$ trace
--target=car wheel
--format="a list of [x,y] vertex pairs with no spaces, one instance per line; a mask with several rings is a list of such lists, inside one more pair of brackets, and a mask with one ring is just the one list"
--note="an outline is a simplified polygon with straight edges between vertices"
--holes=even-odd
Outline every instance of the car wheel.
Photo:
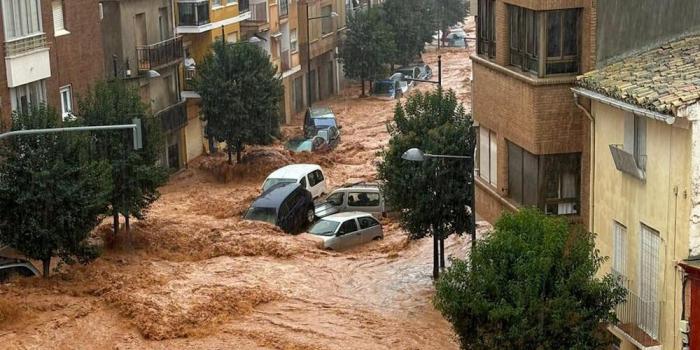
[[310,209],[307,211],[306,220],[307,218],[307,223],[312,224],[315,219],[315,214],[314,209]]

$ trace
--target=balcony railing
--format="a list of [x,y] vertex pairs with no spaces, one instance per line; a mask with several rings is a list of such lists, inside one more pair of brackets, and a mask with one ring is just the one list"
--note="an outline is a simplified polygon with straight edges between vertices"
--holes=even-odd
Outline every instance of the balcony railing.
[[47,42],[46,36],[43,32],[35,35],[27,37],[5,42],[5,55],[9,57],[10,56],[14,56],[40,49],[48,47]]
[[158,43],[146,46],[141,46],[137,47],[137,59],[139,71],[146,71],[159,68],[178,61],[182,60],[183,56],[183,50],[182,37],[178,36]]
[[641,345],[647,347],[659,345],[661,340],[660,324],[663,302],[655,300],[646,300],[642,298],[628,289],[628,293],[626,301],[616,307],[616,313],[619,320],[617,327],[635,340]]
[[184,72],[185,84],[185,90],[188,91],[193,91],[195,87],[194,86],[194,82],[196,78],[197,74],[196,68],[195,67],[191,67],[189,68],[185,68]]
[[160,119],[162,127],[164,132],[170,132],[175,131],[181,128],[187,124],[187,116],[186,101],[183,100],[162,110],[155,114],[156,118]]

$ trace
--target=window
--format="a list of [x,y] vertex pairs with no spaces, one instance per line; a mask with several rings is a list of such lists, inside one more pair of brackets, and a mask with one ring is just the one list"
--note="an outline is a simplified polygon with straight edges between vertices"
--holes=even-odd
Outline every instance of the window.
[[2,7],[5,36],[6,40],[10,40],[29,36],[33,34],[37,34],[42,32],[40,3],[39,0],[2,0]]
[[28,113],[31,107],[46,102],[45,80],[40,80],[10,89],[11,101],[12,110],[23,113]]
[[378,206],[380,202],[380,197],[378,193],[357,192],[353,193],[348,193],[348,206],[363,207]]
[[524,71],[529,71],[541,76],[561,74],[579,73],[579,54],[580,9],[573,9],[538,12],[523,8],[509,5],[508,9],[510,64],[519,67]]
[[628,112],[625,116],[625,127],[624,150],[634,156],[635,163],[639,169],[646,170],[646,117],[632,114]]
[[577,214],[579,210],[580,164],[580,153],[549,155],[536,155],[531,153],[512,142],[508,142],[508,193],[510,198],[525,206],[535,206],[541,209],[547,214],[558,215]]
[[279,12],[279,16],[281,17],[288,16],[289,12],[289,3],[288,5],[289,0],[278,0]]
[[68,118],[72,117],[73,108],[72,99],[72,90],[70,85],[61,88],[60,91],[61,104],[62,116],[65,121]]
[[221,1],[223,0],[213,0],[212,3],[212,7],[218,7],[222,5]]
[[319,181],[318,180],[315,172],[311,172],[313,173],[309,173],[307,177],[308,177],[308,182],[310,187],[312,187],[316,185]]
[[298,51],[298,44],[297,31],[298,30],[294,29],[290,31],[290,48],[291,52],[295,52]]
[[169,15],[167,7],[159,8],[159,16],[158,20],[160,37],[160,42],[170,38],[169,21],[168,23]]
[[660,240],[659,233],[651,228],[642,224],[641,229],[639,255],[640,260],[639,271],[639,298],[645,302],[639,303],[637,313],[642,316],[638,326],[654,339],[658,339],[659,321],[658,284],[660,277]]
[[305,189],[307,188],[307,182],[306,177],[305,177],[300,180],[301,187]]
[[380,225],[378,221],[371,217],[362,217],[358,218],[360,229],[365,229],[377,226]]
[[323,6],[321,9],[321,16],[323,16],[322,21],[322,35],[328,34],[332,32],[332,22],[333,18],[331,16],[332,10],[332,6],[330,5],[326,5],[328,6]]
[[338,232],[339,236],[357,231],[358,229],[357,223],[356,222],[354,218],[343,223],[340,228]]
[[62,35],[69,34],[65,27],[64,10],[64,6],[63,1],[53,1],[52,4],[53,21],[54,27],[54,36],[58,36]]
[[209,23],[209,1],[202,1],[200,2],[178,2],[178,13],[179,25],[184,26],[200,26]]
[[327,197],[327,202],[335,206],[342,206],[345,198],[345,193],[343,192],[338,192],[331,195]]
[[497,186],[497,141],[496,134],[488,129],[481,127],[479,129],[479,145],[477,155],[479,159],[478,161],[479,167],[478,172],[479,176],[487,182],[494,186]]
[[482,0],[478,2],[477,27],[478,36],[477,39],[477,54],[487,55],[490,58],[495,57],[496,50],[495,41],[495,16],[494,5],[495,1],[491,0]]
[[613,274],[624,278],[626,275],[626,227],[614,220],[613,225],[613,250],[612,259],[613,264],[612,271],[613,269]]

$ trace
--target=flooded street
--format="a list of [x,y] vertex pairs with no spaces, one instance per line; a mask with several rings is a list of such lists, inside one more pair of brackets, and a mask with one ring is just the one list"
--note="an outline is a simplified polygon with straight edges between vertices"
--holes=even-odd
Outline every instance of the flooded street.
[[[102,256],[90,265],[64,267],[51,280],[20,280],[0,287],[0,311],[15,317],[0,323],[0,344],[6,349],[458,349],[458,342],[450,326],[432,306],[432,239],[409,242],[406,235],[392,219],[383,220],[385,239],[341,253],[321,251],[307,235],[290,236],[267,224],[241,221],[242,213],[259,193],[262,182],[269,172],[285,164],[309,162],[323,166],[330,189],[351,181],[375,179],[377,153],[388,141],[386,123],[392,118],[395,102],[358,98],[360,86],[354,86],[321,103],[331,106],[342,126],[342,143],[330,153],[315,155],[293,155],[283,149],[282,142],[269,147],[248,147],[243,164],[221,171],[222,157],[201,159],[173,177],[143,222],[132,223],[133,248],[129,249],[122,240],[116,249],[105,249]],[[470,111],[470,62],[466,49],[441,49],[444,87],[453,89]],[[446,242],[447,255],[463,257],[469,249],[469,237],[452,238]],[[424,56],[437,78],[437,54],[432,46]],[[284,129],[285,136],[300,132],[300,120]],[[107,221],[97,231],[103,235],[110,230]],[[423,83],[416,89],[427,90],[436,87]]]

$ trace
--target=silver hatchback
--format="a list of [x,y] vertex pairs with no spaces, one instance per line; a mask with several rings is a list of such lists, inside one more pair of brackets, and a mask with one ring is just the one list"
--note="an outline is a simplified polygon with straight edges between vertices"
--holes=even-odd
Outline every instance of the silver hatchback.
[[328,216],[317,222],[309,231],[309,233],[323,239],[319,246],[324,249],[341,250],[374,240],[383,239],[383,230],[381,224],[371,214],[359,212],[345,212]]

